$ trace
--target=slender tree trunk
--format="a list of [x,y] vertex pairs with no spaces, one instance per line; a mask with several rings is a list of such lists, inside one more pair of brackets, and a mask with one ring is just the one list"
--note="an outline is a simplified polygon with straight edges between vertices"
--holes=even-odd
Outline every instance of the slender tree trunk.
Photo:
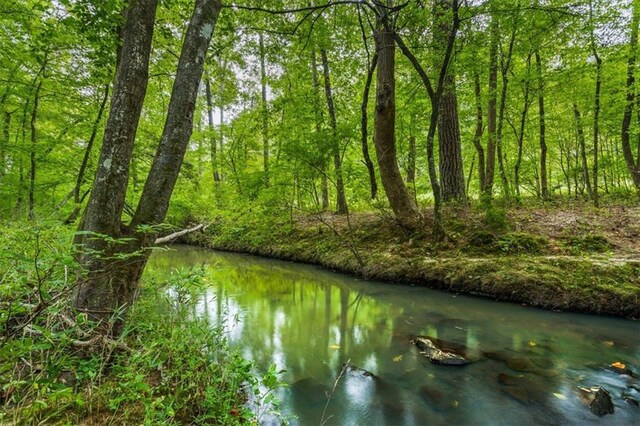
[[602,73],[602,60],[597,51],[595,36],[595,24],[593,18],[593,1],[589,1],[589,12],[591,27],[591,47],[596,63],[596,77],[595,94],[594,107],[593,130],[593,142],[594,146],[593,161],[593,181],[592,192],[591,194],[595,207],[599,207],[599,199],[598,188],[599,184],[598,180],[599,172],[599,161],[598,157],[599,153],[599,126],[600,104],[600,100]]
[[[314,106],[316,134],[320,135],[322,128],[322,123],[320,107],[320,87],[318,75],[316,53],[314,48],[312,48],[312,79],[314,91]],[[329,199],[328,182],[326,170],[326,157],[322,149],[321,151],[319,169],[321,177],[321,202],[322,210],[325,211],[329,208]]]
[[496,16],[492,16],[490,27],[489,78],[489,98],[487,115],[488,139],[486,157],[485,186],[485,195],[491,197],[493,192],[493,188],[495,169],[497,114],[497,86],[498,64],[498,51],[500,39],[498,21]]
[[407,177],[406,181],[411,184],[415,183],[416,159],[416,138],[412,134],[409,138],[409,145],[407,165]]
[[496,142],[499,170],[501,178],[503,195],[507,201],[510,197],[510,189],[506,171],[503,147],[503,131],[509,80],[508,76],[510,71],[514,45],[518,29],[519,7],[518,3],[514,26],[510,36],[508,48],[506,56],[502,58],[501,74],[502,78],[502,86],[496,136]]
[[83,198],[81,194],[82,186],[86,180],[85,176],[93,147],[98,131],[102,116],[106,107],[109,96],[109,84],[105,84],[103,97],[99,108],[97,116],[93,124],[92,129],[84,154],[73,191],[74,201],[74,209],[67,219],[66,218],[65,223],[73,223],[77,218],[81,209],[81,203]]
[[381,180],[390,205],[398,221],[407,228],[414,228],[420,220],[420,214],[417,206],[406,187],[401,176],[397,161],[395,131],[395,116],[396,112],[395,97],[395,46],[393,34],[387,27],[391,24],[383,20],[387,19],[387,8],[379,7],[379,14],[383,18],[379,20],[375,34],[376,49],[378,53],[378,62],[376,80],[376,95],[375,134],[374,139]]
[[371,199],[375,199],[377,195],[377,185],[374,165],[370,157],[368,143],[368,105],[370,88],[375,70],[377,65],[378,57],[377,53],[374,54],[370,65],[368,69],[363,96],[361,107],[361,141],[363,157],[363,160],[368,171],[371,195]]
[[29,190],[28,195],[29,205],[28,216],[30,220],[35,219],[35,191],[36,169],[37,165],[36,161],[37,147],[37,130],[36,126],[41,86],[42,88],[42,80],[41,78],[36,87],[30,123],[31,133],[30,163],[29,184]]
[[265,57],[264,41],[262,31],[259,34],[259,51],[260,61],[261,83],[261,100],[262,128],[263,150],[263,160],[264,180],[266,185],[268,186],[270,181],[269,170],[269,147],[268,124],[267,88],[266,62]]
[[205,74],[205,89],[207,101],[207,110],[208,124],[210,135],[210,158],[212,170],[212,175],[214,182],[220,182],[220,176],[218,171],[217,142],[214,133],[213,104],[212,94],[211,89],[211,84],[209,76]]
[[517,137],[518,148],[514,174],[514,183],[516,194],[519,200],[521,194],[520,187],[520,170],[522,161],[523,153],[524,134],[528,112],[530,105],[529,97],[530,91],[530,78],[531,56],[531,52],[527,58],[527,74],[525,82],[524,93],[523,108],[520,119],[519,131]]
[[3,121],[2,138],[0,141],[0,178],[4,177],[6,173],[7,165],[7,147],[9,146],[12,112],[7,111],[3,111]]
[[481,99],[481,87],[479,73],[474,73],[474,90],[476,105],[476,125],[473,140],[473,144],[476,150],[478,158],[478,167],[479,185],[480,193],[483,194],[487,193],[485,155],[481,140],[484,129],[483,120],[483,115]]
[[538,81],[538,98],[539,120],[539,134],[540,156],[541,191],[543,199],[549,198],[549,194],[547,174],[547,155],[546,132],[546,122],[544,90],[544,81],[542,71],[542,62],[538,49],[535,53],[536,68]]
[[573,103],[574,116],[575,116],[578,139],[580,147],[580,154],[582,162],[582,167],[584,179],[588,194],[591,199],[594,199],[593,192],[589,175],[589,170],[586,152],[586,146],[584,133],[583,126],[581,120],[581,116],[580,112],[576,103]]
[[325,50],[321,48],[321,57],[323,69],[326,100],[329,114],[332,131],[332,139],[331,144],[334,163],[334,167],[336,183],[337,201],[337,214],[348,214],[348,209],[346,200],[342,169],[342,163],[337,131],[337,124],[335,108],[332,94],[330,78],[330,72],[328,58]]
[[640,105],[636,105],[637,99],[635,80],[635,73],[638,43],[638,30],[640,22],[640,0],[634,0],[633,5],[633,16],[630,31],[629,54],[627,62],[626,100],[622,123],[621,142],[623,155],[626,165],[638,194],[640,195],[640,143],[638,143],[638,154],[635,158],[631,148],[630,135],[630,129],[634,106],[637,110],[638,123],[640,124]]

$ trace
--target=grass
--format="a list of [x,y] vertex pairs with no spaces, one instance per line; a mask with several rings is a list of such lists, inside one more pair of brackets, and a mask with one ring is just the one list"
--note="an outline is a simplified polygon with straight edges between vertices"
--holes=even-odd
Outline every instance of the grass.
[[[295,217],[293,221],[268,217],[242,219],[221,217],[205,234],[191,235],[188,242],[218,249],[250,253],[277,258],[321,265],[331,269],[367,278],[392,282],[419,284],[458,293],[478,295],[542,308],[640,318],[640,265],[632,259],[638,259],[638,245],[634,236],[639,209],[626,209],[626,216],[617,212],[562,208],[503,209],[492,207],[489,214],[484,210],[458,209],[443,216],[451,218],[445,224],[449,237],[445,242],[434,242],[427,230],[407,234],[386,216],[369,213],[357,213],[351,216],[349,225],[344,217],[328,214]],[[613,230],[608,226],[612,216],[626,221]],[[243,232],[227,232],[231,224]],[[354,248],[363,262],[359,262],[353,254]]]
[[[71,233],[56,224],[39,224],[35,227],[4,224],[1,243],[8,248],[0,257],[0,331],[0,424],[221,424],[230,425],[256,422],[255,404],[266,403],[272,388],[281,386],[273,369],[260,378],[255,375],[252,363],[245,360],[226,343],[223,325],[213,324],[193,315],[194,306],[206,283],[199,269],[174,271],[169,278],[146,276],[137,302],[128,313],[125,332],[117,342],[101,340],[85,346],[80,344],[87,341],[86,332],[92,326],[80,315],[72,317],[66,301],[72,287],[70,276],[76,266],[68,249]],[[250,394],[254,405],[251,409],[246,401]]]

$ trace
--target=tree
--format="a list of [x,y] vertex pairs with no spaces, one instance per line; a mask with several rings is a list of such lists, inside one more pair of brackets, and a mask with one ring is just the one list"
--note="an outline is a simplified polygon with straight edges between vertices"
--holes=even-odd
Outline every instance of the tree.
[[[207,50],[221,7],[220,0],[196,0],[194,9],[182,49],[163,133],[137,209],[130,224],[126,226],[121,220],[134,140],[148,80],[148,66],[157,0],[132,0],[128,6],[122,34],[123,41],[120,64],[115,79],[112,104],[104,136],[99,165],[90,198],[80,228],[83,232],[77,242],[82,244],[83,251],[80,260],[82,274],[78,279],[73,301],[75,308],[98,320],[106,320],[130,306],[134,299],[139,279],[150,253],[146,248],[153,244],[155,232],[142,232],[142,227],[162,223],[166,214],[170,197],[178,175],[192,130],[194,108]],[[111,329],[103,321],[104,331],[115,334],[121,333],[122,319]]]
[[632,178],[633,183],[640,195],[640,143],[638,143],[638,154],[634,157],[631,145],[630,139],[631,134],[630,129],[634,106],[637,110],[638,117],[640,118],[640,98],[636,95],[635,72],[637,55],[638,39],[638,31],[640,20],[640,2],[637,0],[633,0],[632,16],[629,40],[629,50],[627,62],[626,99],[622,123],[621,139],[622,143],[622,150],[627,168]]

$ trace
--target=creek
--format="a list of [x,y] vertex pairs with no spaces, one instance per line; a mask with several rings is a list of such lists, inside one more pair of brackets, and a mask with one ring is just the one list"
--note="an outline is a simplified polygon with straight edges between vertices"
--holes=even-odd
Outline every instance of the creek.
[[[640,409],[623,398],[640,401],[640,322],[617,318],[545,311],[476,297],[461,296],[418,287],[360,280],[311,266],[184,246],[173,246],[173,250],[156,252],[149,261],[148,273],[164,274],[176,268],[203,266],[209,286],[201,295],[193,311],[217,324],[224,324],[229,343],[263,372],[271,365],[284,372],[279,378],[289,385],[276,391],[281,403],[279,410],[295,425],[357,425],[612,424],[640,424]],[[410,341],[416,335],[428,336],[463,347],[466,356],[475,362],[464,366],[444,366],[431,363]],[[601,386],[609,390],[615,413],[599,418],[581,400],[579,388]],[[635,372],[635,378],[611,370],[606,367],[618,361]],[[267,411],[259,413],[262,424],[278,423]],[[354,368],[341,368],[347,360]]]

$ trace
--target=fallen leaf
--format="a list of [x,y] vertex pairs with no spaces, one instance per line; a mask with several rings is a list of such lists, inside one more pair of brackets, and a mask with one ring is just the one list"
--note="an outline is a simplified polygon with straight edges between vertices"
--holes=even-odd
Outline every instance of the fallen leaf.
[[536,342],[534,341],[529,341],[529,343],[528,343],[530,347],[534,347],[536,346]]
[[403,355],[401,355],[403,354],[399,355],[393,358],[394,363],[395,362],[399,362],[403,359]]
[[561,400],[566,400],[567,398],[566,396],[560,393],[553,393],[553,395],[557,398]]
[[626,365],[618,361],[617,361],[613,363],[612,362],[611,367],[622,369],[623,369],[627,366]]
[[340,345],[334,344],[328,346],[330,347],[328,348],[333,349],[339,349],[340,347]]
[[614,342],[612,341],[605,341],[603,342],[606,346],[611,347],[615,346],[614,345]]

